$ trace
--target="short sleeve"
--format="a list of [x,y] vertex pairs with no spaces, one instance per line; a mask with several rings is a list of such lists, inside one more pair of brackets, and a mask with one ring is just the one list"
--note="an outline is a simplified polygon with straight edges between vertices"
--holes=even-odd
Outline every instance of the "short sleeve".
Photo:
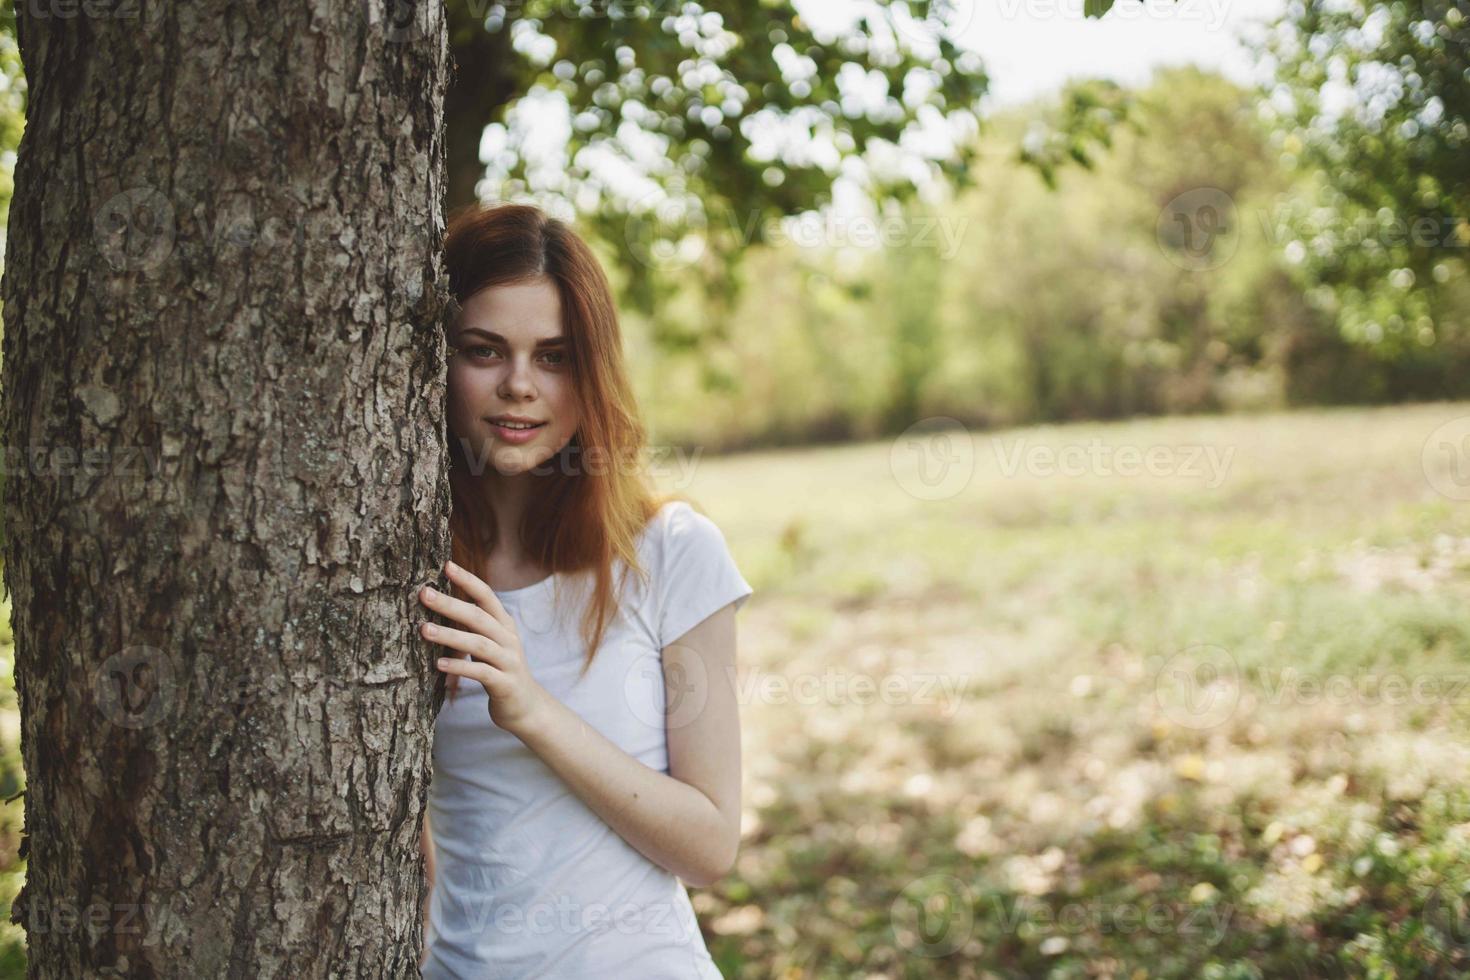
[[717,525],[684,501],[673,501],[666,505],[668,512],[660,516],[664,519],[658,583],[658,641],[661,649],[668,646],[710,615],[734,601],[737,612],[754,591],[739,570]]

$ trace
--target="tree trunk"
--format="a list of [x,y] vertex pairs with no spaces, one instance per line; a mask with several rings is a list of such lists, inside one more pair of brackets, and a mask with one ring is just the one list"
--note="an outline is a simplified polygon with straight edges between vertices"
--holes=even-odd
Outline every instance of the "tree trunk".
[[3,294],[4,581],[12,599],[24,763],[27,881],[12,918],[27,927],[31,977],[417,976],[423,865],[418,850],[439,687],[429,645],[418,638],[416,585],[436,578],[448,553],[441,264],[444,170],[442,107],[447,61],[442,4],[381,0],[321,0],[313,4],[122,2],[106,12],[97,3],[17,5],[19,39],[29,85],[28,121],[16,168]]

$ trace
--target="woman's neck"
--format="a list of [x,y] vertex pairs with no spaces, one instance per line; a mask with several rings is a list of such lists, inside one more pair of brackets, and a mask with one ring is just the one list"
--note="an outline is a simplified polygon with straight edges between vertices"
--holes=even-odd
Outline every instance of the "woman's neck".
[[491,472],[482,483],[482,491],[495,523],[495,546],[487,561],[487,567],[478,572],[494,589],[511,590],[534,584],[547,577],[548,571],[532,559],[523,549],[520,531],[534,487],[535,478],[529,472],[507,476]]

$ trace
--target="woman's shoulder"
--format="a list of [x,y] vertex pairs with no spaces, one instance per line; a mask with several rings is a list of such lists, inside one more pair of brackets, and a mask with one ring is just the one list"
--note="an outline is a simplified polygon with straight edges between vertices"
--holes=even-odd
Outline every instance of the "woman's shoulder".
[[666,545],[671,541],[676,542],[691,538],[707,538],[712,534],[722,534],[713,520],[690,501],[674,498],[663,502],[649,522],[646,534],[659,543]]
[[655,568],[666,565],[671,558],[689,550],[702,551],[725,544],[722,533],[712,519],[691,502],[683,499],[673,498],[662,502],[648,521],[639,537],[639,556]]
[[722,531],[713,519],[689,500],[668,500],[661,505],[654,519],[658,533],[653,536],[659,545],[651,556],[650,567],[655,585],[657,626],[656,632],[662,648],[724,605],[734,602],[737,611],[753,590],[741,574]]
[[703,516],[689,501],[679,498],[671,498],[662,502],[654,516],[653,522],[662,522],[666,528],[677,522],[689,520],[689,515]]

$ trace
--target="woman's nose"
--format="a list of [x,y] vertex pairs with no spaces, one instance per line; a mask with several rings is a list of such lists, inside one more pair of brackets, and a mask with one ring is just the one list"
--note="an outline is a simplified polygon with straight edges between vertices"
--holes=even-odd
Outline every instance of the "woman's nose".
[[522,398],[534,393],[534,387],[529,366],[513,360],[507,367],[505,376],[502,380],[502,389],[508,395],[518,398]]

